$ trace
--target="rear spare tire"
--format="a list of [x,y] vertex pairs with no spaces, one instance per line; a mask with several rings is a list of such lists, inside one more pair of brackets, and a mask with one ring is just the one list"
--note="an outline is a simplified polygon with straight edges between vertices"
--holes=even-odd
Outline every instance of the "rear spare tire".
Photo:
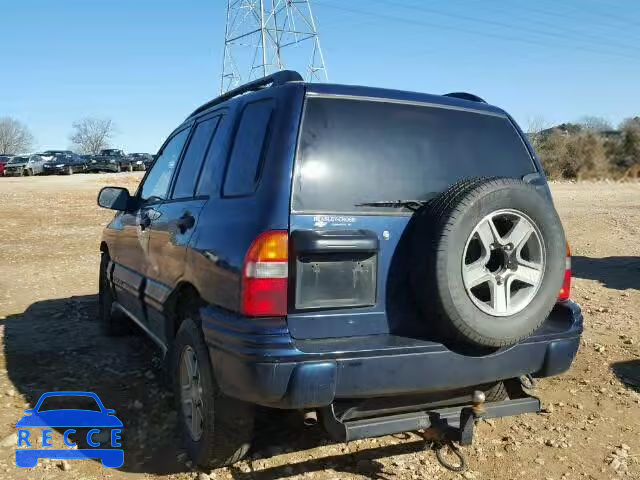
[[411,274],[413,290],[423,314],[448,338],[481,346],[500,347],[517,343],[540,327],[555,304],[564,277],[566,252],[564,234],[561,223],[549,199],[533,186],[517,179],[494,178],[465,180],[454,185],[419,211],[414,218],[415,226],[411,252],[415,261]]

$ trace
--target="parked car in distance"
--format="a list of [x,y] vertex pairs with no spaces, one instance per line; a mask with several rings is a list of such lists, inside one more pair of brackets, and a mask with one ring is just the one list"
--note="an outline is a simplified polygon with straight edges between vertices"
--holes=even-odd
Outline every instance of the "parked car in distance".
[[118,211],[103,232],[99,281],[99,318],[108,334],[123,334],[132,319],[162,348],[173,375],[176,407],[186,449],[195,463],[211,468],[241,460],[251,444],[256,406],[301,410],[309,424],[320,418],[331,435],[343,441],[436,427],[468,445],[478,416],[490,418],[540,411],[540,400],[528,393],[533,377],[548,377],[569,370],[579,347],[584,322],[579,306],[570,300],[570,254],[543,170],[525,135],[508,113],[467,92],[436,95],[376,88],[303,82],[298,72],[282,71],[233,90],[195,110],[170,134],[134,196],[122,187],[103,187],[97,204]]
[[39,155],[48,160],[43,166],[43,175],[62,174],[69,175],[86,171],[87,161],[79,155],[69,151],[60,151],[48,150]]
[[130,156],[131,163],[133,170],[145,170],[152,164],[154,159],[152,154],[147,153],[132,153],[128,155]]
[[43,173],[43,168],[46,161],[43,157],[37,154],[32,155],[16,156],[5,166],[5,176],[28,176],[39,175]]
[[4,155],[0,155],[0,176],[3,176],[5,173],[5,167],[7,163],[11,160],[12,156]]
[[91,162],[88,167],[90,171],[102,171],[111,172],[132,171],[133,169],[131,159],[120,149],[102,149],[99,154],[93,157]]

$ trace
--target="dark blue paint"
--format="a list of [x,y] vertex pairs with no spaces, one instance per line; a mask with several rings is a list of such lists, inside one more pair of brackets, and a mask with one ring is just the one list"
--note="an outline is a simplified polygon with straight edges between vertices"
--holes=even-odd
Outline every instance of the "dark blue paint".
[[[578,306],[570,302],[558,305],[538,332],[516,346],[479,358],[455,352],[442,343],[426,340],[423,334],[430,318],[418,317],[398,268],[411,262],[402,243],[407,241],[412,215],[400,211],[384,214],[348,215],[348,221],[327,221],[314,215],[291,212],[291,193],[298,137],[306,94],[374,98],[392,102],[417,102],[510,118],[540,173],[542,168],[523,132],[502,109],[488,104],[451,97],[356,86],[306,84],[299,82],[264,89],[201,107],[175,130],[191,128],[194,123],[213,116],[224,115],[211,143],[216,145],[218,164],[205,167],[206,181],[200,178],[195,199],[168,200],[116,216],[104,233],[103,244],[115,264],[111,278],[118,300],[168,348],[172,342],[174,314],[171,310],[187,285],[196,291],[205,305],[200,311],[203,330],[217,382],[225,394],[259,404],[284,408],[304,408],[328,405],[337,398],[389,395],[443,390],[506,379],[530,372],[545,377],[568,369],[577,351],[583,320]],[[377,236],[377,279],[375,304],[361,307],[297,311],[291,306],[287,318],[247,318],[240,315],[241,271],[249,246],[263,231],[286,230],[290,233],[321,230],[365,230]],[[268,142],[252,193],[224,198],[224,184],[228,174],[228,163],[240,116],[247,103],[270,99],[274,106],[269,125]],[[176,231],[176,221],[187,212],[195,218],[194,227],[184,234]],[[146,208],[154,213],[148,229],[142,231],[138,223]],[[526,179],[550,195],[543,174]]]

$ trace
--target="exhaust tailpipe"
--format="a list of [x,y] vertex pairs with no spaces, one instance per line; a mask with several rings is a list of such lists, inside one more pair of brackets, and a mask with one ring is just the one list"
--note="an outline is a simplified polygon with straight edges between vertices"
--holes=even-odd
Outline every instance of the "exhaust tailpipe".
[[308,411],[304,411],[304,418],[303,422],[305,426],[309,427],[314,426],[318,423],[318,419],[317,412],[316,410],[312,410]]

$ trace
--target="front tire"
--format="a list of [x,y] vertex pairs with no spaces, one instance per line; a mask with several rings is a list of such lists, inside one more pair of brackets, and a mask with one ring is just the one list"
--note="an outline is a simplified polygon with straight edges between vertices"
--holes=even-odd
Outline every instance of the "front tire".
[[172,351],[173,359],[172,364],[175,397],[179,420],[186,449],[192,460],[197,464],[206,468],[214,468],[230,465],[242,459],[248,452],[253,437],[254,415],[254,406],[250,404],[228,397],[221,391],[215,379],[208,351],[199,326],[193,318],[197,316],[193,314],[183,321],[177,333]]
[[107,253],[102,253],[99,277],[99,292],[98,296],[99,308],[99,319],[104,333],[108,336],[121,336],[127,334],[130,330],[129,319],[122,313],[112,311],[112,307],[114,300],[113,293],[109,284],[107,274],[110,258]]

